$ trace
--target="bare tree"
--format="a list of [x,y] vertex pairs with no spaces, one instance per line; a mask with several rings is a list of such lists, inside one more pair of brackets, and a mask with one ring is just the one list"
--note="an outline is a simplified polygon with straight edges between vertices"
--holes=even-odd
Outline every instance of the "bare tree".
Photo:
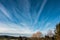
[[37,38],[41,37],[42,33],[38,31],[38,32],[35,33],[31,36],[33,37],[37,37]]
[[47,36],[52,37],[53,37],[54,33],[53,34],[52,30],[50,30],[47,32]]

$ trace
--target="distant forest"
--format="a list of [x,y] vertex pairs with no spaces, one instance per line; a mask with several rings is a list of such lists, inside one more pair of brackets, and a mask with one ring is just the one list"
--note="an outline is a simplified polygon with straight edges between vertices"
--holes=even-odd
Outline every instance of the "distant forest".
[[[36,37],[37,36],[29,37],[20,37],[22,36],[18,37],[8,36],[0,36],[0,40],[60,40],[60,22],[58,25],[57,23],[54,33],[55,33],[52,37],[49,33],[49,35],[45,35],[45,37],[38,37],[40,36]],[[38,34],[39,34],[39,33],[38,32]]]

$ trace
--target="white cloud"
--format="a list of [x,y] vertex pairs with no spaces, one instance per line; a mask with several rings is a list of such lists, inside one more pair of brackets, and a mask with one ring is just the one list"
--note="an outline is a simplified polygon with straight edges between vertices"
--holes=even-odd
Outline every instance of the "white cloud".
[[24,27],[19,26],[19,25],[7,23],[8,24],[4,23],[1,23],[0,21],[0,33],[13,33],[24,34],[32,34],[34,32],[32,30],[27,27],[26,28]]

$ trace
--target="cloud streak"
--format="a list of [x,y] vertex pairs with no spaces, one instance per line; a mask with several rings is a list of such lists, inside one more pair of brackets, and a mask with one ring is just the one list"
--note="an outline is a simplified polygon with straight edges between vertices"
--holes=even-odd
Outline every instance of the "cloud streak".
[[6,17],[7,16],[10,20],[11,18],[8,11],[6,10],[4,6],[0,3],[0,11],[2,11]]
[[41,13],[42,12],[45,5],[47,1],[48,0],[44,0],[42,4],[41,3],[41,7],[38,13],[34,23],[33,25],[35,25],[37,22]]

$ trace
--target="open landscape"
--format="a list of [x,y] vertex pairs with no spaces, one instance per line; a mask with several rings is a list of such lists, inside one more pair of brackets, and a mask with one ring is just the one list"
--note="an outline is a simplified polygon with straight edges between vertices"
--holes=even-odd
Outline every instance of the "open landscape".
[[0,40],[60,40],[60,0],[0,0]]

